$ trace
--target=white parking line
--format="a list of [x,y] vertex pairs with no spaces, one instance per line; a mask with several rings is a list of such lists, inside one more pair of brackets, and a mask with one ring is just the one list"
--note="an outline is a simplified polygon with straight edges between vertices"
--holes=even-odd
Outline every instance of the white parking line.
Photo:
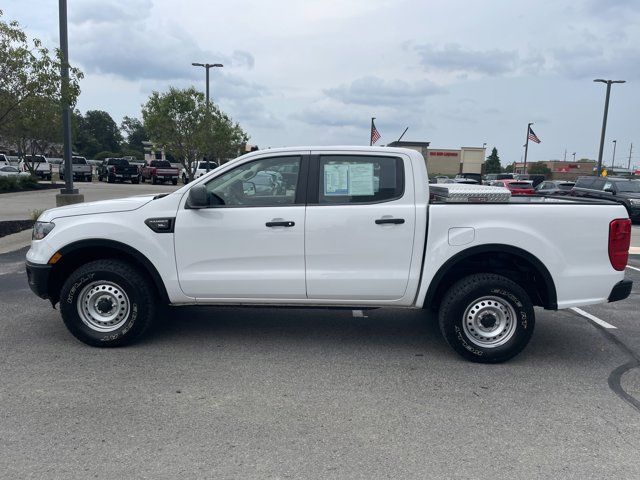
[[603,327],[609,329],[616,329],[618,328],[585,311],[579,308],[575,307],[570,309],[571,310],[598,324]]
[[626,268],[632,269],[638,271],[640,271],[640,268],[635,267],[633,266],[627,265]]

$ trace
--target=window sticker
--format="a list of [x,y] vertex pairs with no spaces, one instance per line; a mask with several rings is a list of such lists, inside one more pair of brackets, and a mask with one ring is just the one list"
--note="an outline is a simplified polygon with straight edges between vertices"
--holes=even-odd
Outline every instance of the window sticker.
[[349,165],[349,173],[348,177],[349,195],[356,196],[370,196],[374,195],[374,163],[359,163],[355,164]]
[[324,164],[324,196],[370,196],[374,195],[374,163],[357,163],[355,164]]
[[349,167],[348,165],[334,164],[324,165],[324,196],[331,196],[348,195],[349,185],[348,181]]

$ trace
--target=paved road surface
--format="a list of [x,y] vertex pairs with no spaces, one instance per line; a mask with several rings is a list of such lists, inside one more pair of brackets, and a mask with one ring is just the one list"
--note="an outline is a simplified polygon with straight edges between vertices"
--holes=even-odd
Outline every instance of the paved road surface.
[[[41,210],[56,207],[55,196],[59,193],[59,189],[1,194],[2,207],[0,211],[0,220],[19,220],[28,219],[33,210]],[[147,183],[135,185],[124,183],[109,184],[95,181],[91,183],[78,182],[74,184],[85,197],[85,202],[110,199],[153,193],[160,193],[169,192],[181,187],[181,185],[176,186],[170,185],[152,185]]]
[[[31,294],[25,283],[22,251],[0,257],[0,478],[191,478],[234,479],[297,478],[312,479],[489,478],[640,479],[640,406],[633,404],[640,399],[640,326],[639,321],[640,271],[628,269],[628,276],[636,281],[633,296],[624,302],[583,309],[618,328],[606,330],[572,311],[539,311],[534,340],[520,357],[502,365],[479,365],[462,361],[443,343],[433,318],[420,311],[383,309],[366,312],[362,317],[349,311],[281,309],[189,307],[173,309],[145,341],[129,348],[102,350],[81,345],[65,330],[57,311]],[[640,269],[640,261],[633,259],[630,264]]]

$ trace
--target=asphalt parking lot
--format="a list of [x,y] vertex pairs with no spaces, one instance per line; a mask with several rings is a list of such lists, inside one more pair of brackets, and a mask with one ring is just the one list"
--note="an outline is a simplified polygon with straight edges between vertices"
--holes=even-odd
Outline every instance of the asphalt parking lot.
[[[128,348],[100,350],[79,343],[65,329],[57,311],[31,294],[25,279],[22,250],[0,256],[0,459],[0,478],[427,478],[640,478],[640,325],[638,321],[640,271],[629,268],[626,274],[636,282],[632,296],[623,302],[583,309],[617,328],[607,330],[573,311],[537,311],[537,330],[528,348],[514,360],[500,365],[480,365],[462,361],[445,344],[432,317],[421,311],[383,309],[364,312],[259,308],[174,308],[144,341]],[[634,257],[629,265],[640,269],[640,260]]]

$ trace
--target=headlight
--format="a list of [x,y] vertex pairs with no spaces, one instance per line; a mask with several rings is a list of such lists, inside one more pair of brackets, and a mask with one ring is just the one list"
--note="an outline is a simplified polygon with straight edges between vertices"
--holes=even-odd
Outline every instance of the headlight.
[[55,224],[50,222],[42,222],[36,221],[33,228],[32,237],[33,240],[40,240],[46,237],[48,233],[50,233],[55,226]]
[[640,205],[640,199],[631,199],[629,200],[631,205],[636,206]]

